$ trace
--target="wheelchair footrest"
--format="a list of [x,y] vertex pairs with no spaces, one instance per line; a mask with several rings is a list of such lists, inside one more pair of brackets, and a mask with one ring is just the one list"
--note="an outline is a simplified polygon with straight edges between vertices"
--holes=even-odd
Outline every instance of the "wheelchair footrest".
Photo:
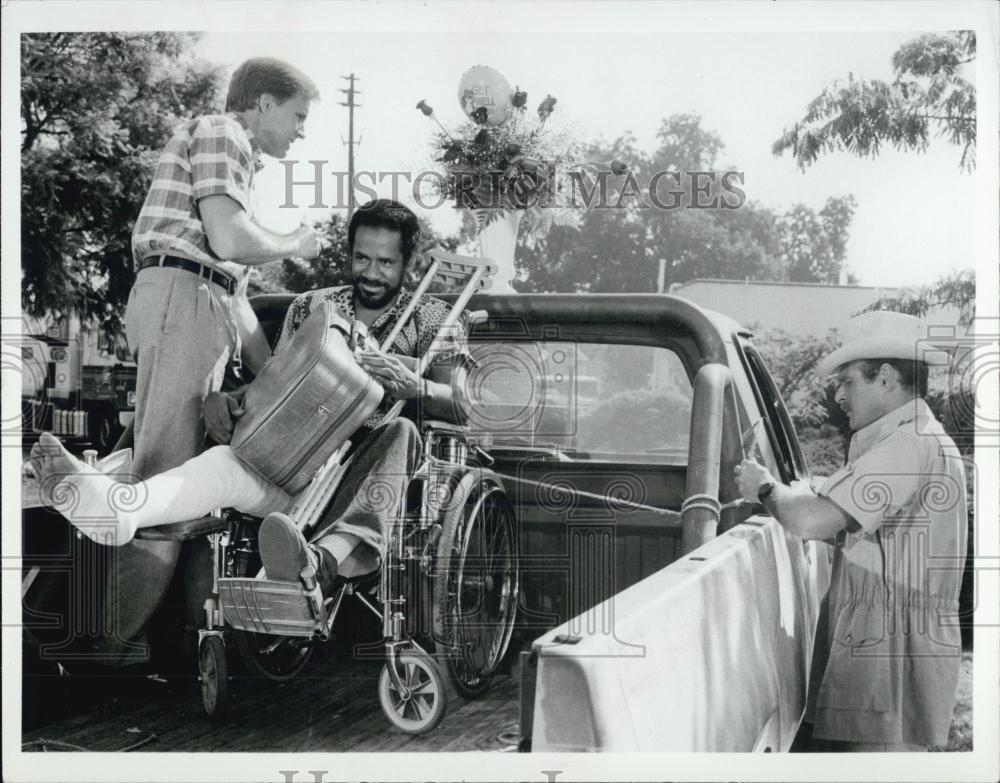
[[223,578],[218,580],[219,599],[225,623],[238,630],[285,636],[310,637],[325,631],[327,618],[319,588],[309,592],[302,584],[265,579],[243,578]]

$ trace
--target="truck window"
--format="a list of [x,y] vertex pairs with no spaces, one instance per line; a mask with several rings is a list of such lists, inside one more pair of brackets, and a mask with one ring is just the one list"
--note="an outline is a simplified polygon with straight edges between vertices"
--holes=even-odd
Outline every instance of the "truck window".
[[759,405],[765,415],[765,424],[769,440],[778,462],[782,481],[788,483],[809,474],[789,415],[782,399],[760,355],[751,344],[739,337],[737,342]]
[[675,351],[659,346],[548,341],[544,342],[483,342],[471,346],[478,365],[470,374],[471,395],[476,407],[471,424],[474,430],[491,433],[496,447],[548,450],[557,459],[686,465],[692,401],[692,384],[684,365]]

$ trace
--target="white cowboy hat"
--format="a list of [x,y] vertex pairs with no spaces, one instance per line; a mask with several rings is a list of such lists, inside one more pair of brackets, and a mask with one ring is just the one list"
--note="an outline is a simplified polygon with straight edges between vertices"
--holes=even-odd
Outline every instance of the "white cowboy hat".
[[872,311],[857,315],[848,322],[844,330],[842,345],[817,364],[816,375],[826,377],[845,364],[862,359],[897,359],[923,362],[929,365],[947,365],[949,355],[929,342],[926,324],[915,316],[889,311]]

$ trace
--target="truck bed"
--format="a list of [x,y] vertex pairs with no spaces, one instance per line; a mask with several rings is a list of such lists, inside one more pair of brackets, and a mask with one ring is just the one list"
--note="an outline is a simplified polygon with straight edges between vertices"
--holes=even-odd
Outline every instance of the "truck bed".
[[[489,691],[474,702],[452,695],[444,721],[433,731],[415,738],[390,725],[377,702],[377,682],[382,663],[372,661],[340,663],[320,649],[307,669],[292,681],[275,682],[255,677],[235,677],[230,683],[233,698],[227,716],[219,722],[208,719],[202,710],[196,677],[163,679],[117,674],[72,684],[78,693],[71,713],[22,733],[25,750],[45,751],[74,750],[55,743],[68,743],[89,751],[114,752],[142,742],[137,751],[223,752],[390,751],[515,751],[518,725],[518,686],[516,677],[498,675]],[[82,689],[97,695],[79,697]]]

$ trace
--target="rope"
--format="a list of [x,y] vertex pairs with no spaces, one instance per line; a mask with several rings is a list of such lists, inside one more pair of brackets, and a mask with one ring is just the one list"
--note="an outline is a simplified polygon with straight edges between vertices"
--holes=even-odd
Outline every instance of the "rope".
[[[642,510],[666,517],[674,523],[679,525],[681,521],[681,513],[670,509],[664,509],[608,495],[592,493],[567,486],[536,481],[516,476],[493,472],[499,478],[571,495],[601,501],[611,505],[625,506],[632,510]],[[467,464],[435,459],[435,462],[459,468],[468,468]]]
[[520,725],[519,721],[515,721],[504,726],[497,736],[497,741],[504,745],[516,747],[520,741]]
[[22,743],[22,752],[29,751],[36,747],[41,748],[41,752],[48,752],[49,746],[64,751],[89,752],[87,748],[75,744],[42,738],[36,740]]
[[715,497],[711,495],[701,493],[692,495],[686,499],[682,505],[681,514],[692,509],[699,509],[706,510],[718,516],[721,509],[720,501]]
[[[70,751],[75,752],[93,752],[88,748],[76,744],[45,738],[40,738],[35,740],[22,743],[21,748],[22,752],[28,752],[38,748],[43,752],[49,752],[49,748],[64,752]],[[120,749],[101,752],[130,752],[146,745],[157,739],[157,735],[150,731],[146,737]]]

